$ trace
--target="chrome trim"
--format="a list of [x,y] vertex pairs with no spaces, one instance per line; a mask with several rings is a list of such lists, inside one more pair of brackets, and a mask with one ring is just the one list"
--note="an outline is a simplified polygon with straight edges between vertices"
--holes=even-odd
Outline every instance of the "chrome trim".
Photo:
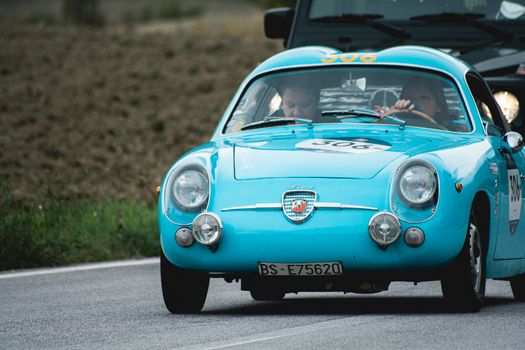
[[[283,212],[287,218],[291,221],[296,224],[301,224],[307,220],[313,213],[315,209],[315,204],[317,200],[318,196],[316,191],[308,190],[291,190],[283,192],[282,197],[282,208]],[[293,216],[285,210],[285,199],[287,195],[292,196],[296,193],[305,193],[310,195],[308,196],[313,196],[313,203],[311,204],[311,208],[303,217],[298,218]],[[306,201],[307,207],[308,210],[308,201]],[[298,215],[300,214],[296,213]]]
[[[201,213],[195,217],[195,218],[191,224],[192,225],[191,230],[191,234],[195,240],[196,241],[201,244],[205,246],[211,246],[218,242],[221,239],[222,233],[223,228],[222,223],[220,216],[212,212],[204,212],[206,213]],[[202,216],[206,216],[205,215],[213,217],[217,222],[219,227],[217,237],[218,238],[214,241],[205,243],[198,240],[193,231],[195,227],[195,221]]]
[[[223,226],[221,218],[215,213],[213,212],[205,212],[198,214],[195,218],[192,223],[192,235],[195,240],[196,241],[201,244],[205,246],[211,246],[217,243],[220,239],[222,235],[223,230]],[[217,238],[212,242],[202,242],[197,239],[195,234],[194,231],[195,225],[195,221],[201,217],[202,216],[210,216],[212,217],[217,221],[218,225],[218,231]]]
[[[365,206],[345,204],[340,203],[336,202],[314,202],[314,209],[350,209],[365,210],[378,211],[378,208]],[[254,205],[249,205],[233,207],[224,208],[220,211],[233,211],[246,210],[269,209],[277,209],[282,210],[282,203],[258,203]]]
[[[373,215],[368,224],[368,233],[370,238],[377,244],[383,247],[389,246],[390,245],[396,242],[399,238],[401,234],[402,230],[401,224],[399,218],[393,213],[391,213],[387,211],[383,211],[374,215]],[[394,239],[389,243],[387,243],[376,240],[372,233],[373,227],[373,223],[376,218],[382,215],[388,216],[392,217],[397,225],[397,231],[398,231]]]
[[366,206],[352,205],[333,202],[318,202],[314,203],[314,208],[318,208],[339,209],[358,209],[367,210],[378,211],[378,208],[370,207]]
[[203,164],[195,163],[190,162],[190,163],[185,165],[183,164],[177,167],[173,167],[167,176],[165,181],[162,187],[162,192],[161,211],[166,219],[171,223],[182,227],[191,226],[193,222],[185,223],[179,223],[173,220],[169,216],[169,202],[171,194],[172,185],[176,177],[180,174],[186,169],[196,167],[194,168],[200,167],[208,179],[208,194],[206,206],[202,210],[194,212],[197,216],[199,212],[207,212],[210,203],[211,185],[211,180],[210,175]]
[[254,205],[249,205],[234,207],[224,208],[220,211],[227,211],[246,210],[267,209],[277,209],[282,210],[282,204],[280,203],[258,203]]
[[[441,197],[441,183],[439,174],[435,165],[429,161],[425,159],[419,158],[409,158],[402,163],[396,170],[393,176],[392,176],[390,192],[390,203],[389,203],[391,212],[395,214],[398,220],[410,224],[419,224],[424,223],[430,220],[435,216],[438,211]],[[396,191],[397,187],[399,171],[402,169],[406,170],[410,165],[409,163],[424,163],[434,170],[437,178],[437,184],[436,191],[439,191],[435,208],[434,212],[427,218],[423,220],[418,221],[414,221],[408,220],[403,218],[397,214],[395,206],[393,202],[394,191]]]

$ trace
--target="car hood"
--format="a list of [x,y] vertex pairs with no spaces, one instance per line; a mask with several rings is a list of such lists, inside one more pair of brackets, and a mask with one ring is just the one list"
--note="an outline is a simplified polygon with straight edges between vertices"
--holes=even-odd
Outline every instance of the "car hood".
[[306,177],[368,179],[373,177],[389,164],[401,157],[405,158],[411,155],[435,149],[449,147],[458,143],[446,137],[423,137],[402,132],[398,133],[379,133],[366,135],[309,135],[301,138],[296,135],[275,137],[269,140],[238,141],[234,143],[234,157],[235,179],[242,180],[267,178],[290,177],[302,178]]

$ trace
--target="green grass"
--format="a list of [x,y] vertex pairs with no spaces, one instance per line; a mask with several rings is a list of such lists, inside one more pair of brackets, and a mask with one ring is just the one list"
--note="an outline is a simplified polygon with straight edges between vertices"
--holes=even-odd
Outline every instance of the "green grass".
[[39,204],[24,204],[16,200],[4,191],[0,191],[0,270],[63,265],[86,262],[153,256],[158,255],[160,249],[156,218],[156,209],[135,203],[109,200],[100,201],[48,199]]

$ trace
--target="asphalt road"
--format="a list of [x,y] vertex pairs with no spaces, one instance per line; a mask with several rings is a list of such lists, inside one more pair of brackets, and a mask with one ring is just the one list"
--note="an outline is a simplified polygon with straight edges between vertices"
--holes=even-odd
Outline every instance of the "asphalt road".
[[36,274],[0,275],[0,349],[99,349],[167,349],[174,348],[197,349],[318,349],[322,348],[369,349],[458,349],[525,349],[525,303],[514,303],[508,282],[488,281],[486,305],[479,314],[451,314],[444,311],[439,283],[423,283],[416,286],[408,283],[393,283],[389,292],[367,296],[337,293],[304,293],[287,296],[283,302],[254,302],[248,292],[241,292],[239,284],[213,279],[203,313],[196,315],[172,315],[164,307],[161,294],[158,263],[147,263],[140,266],[94,268],[89,266],[83,271],[41,271]]

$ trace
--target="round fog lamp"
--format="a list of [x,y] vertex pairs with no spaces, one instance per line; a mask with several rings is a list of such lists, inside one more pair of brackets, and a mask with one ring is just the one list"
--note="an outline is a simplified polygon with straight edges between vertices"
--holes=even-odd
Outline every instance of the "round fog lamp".
[[401,230],[400,222],[393,214],[386,212],[376,214],[372,217],[369,223],[368,231],[370,236],[372,240],[381,246],[386,246],[391,244],[395,242],[398,238],[400,234]]
[[425,236],[422,230],[418,228],[412,227],[408,229],[407,229],[404,235],[405,243],[411,247],[418,247],[422,245],[425,239]]
[[219,216],[213,213],[201,213],[194,219],[193,224],[192,233],[195,240],[204,245],[208,246],[213,245],[218,242],[221,236],[222,232],[222,224]]
[[182,228],[177,231],[175,235],[175,239],[178,244],[183,247],[187,247],[191,246],[194,242],[194,237],[193,239],[192,231],[187,228]]

